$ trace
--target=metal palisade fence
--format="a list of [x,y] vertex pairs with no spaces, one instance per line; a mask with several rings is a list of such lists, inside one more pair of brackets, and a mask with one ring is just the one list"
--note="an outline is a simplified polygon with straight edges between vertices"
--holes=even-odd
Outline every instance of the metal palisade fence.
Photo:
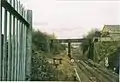
[[20,4],[20,2],[16,0],[0,0],[0,36],[1,34],[0,39],[0,81],[21,81],[30,80],[31,68],[31,48],[32,38],[31,40],[32,34],[31,36],[32,28],[32,11],[30,10],[26,10],[24,9],[22,4]]

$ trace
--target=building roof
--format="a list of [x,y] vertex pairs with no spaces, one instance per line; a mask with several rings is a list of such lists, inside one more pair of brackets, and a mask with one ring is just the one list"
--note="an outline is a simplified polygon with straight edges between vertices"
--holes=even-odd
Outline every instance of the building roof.
[[120,33],[120,25],[104,25],[102,32],[103,32],[116,33]]

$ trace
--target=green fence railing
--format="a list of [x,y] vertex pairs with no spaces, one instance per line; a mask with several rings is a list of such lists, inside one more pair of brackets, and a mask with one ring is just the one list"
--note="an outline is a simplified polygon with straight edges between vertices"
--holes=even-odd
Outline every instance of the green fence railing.
[[0,36],[1,34],[0,39],[0,81],[20,81],[29,80],[30,74],[31,59],[31,55],[32,51],[31,48],[32,38],[31,40],[32,34],[31,36],[32,28],[32,11],[30,10],[25,10],[22,5],[21,3],[16,0],[0,0]]

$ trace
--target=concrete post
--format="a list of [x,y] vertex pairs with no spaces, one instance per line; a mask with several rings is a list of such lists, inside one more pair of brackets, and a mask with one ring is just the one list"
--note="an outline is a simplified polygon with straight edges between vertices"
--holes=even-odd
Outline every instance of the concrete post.
[[27,80],[30,80],[31,72],[31,63],[32,49],[32,12],[33,11],[29,10],[27,12],[27,19],[29,23],[30,24],[28,29],[27,30],[27,49],[26,62],[26,72]]

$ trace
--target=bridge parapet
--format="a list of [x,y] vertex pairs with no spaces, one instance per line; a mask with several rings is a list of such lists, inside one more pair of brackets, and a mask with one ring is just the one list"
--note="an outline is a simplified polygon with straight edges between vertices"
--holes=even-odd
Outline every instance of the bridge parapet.
[[69,42],[73,43],[77,43],[82,42],[88,39],[80,38],[82,39],[52,39],[50,40],[54,42],[67,43]]

